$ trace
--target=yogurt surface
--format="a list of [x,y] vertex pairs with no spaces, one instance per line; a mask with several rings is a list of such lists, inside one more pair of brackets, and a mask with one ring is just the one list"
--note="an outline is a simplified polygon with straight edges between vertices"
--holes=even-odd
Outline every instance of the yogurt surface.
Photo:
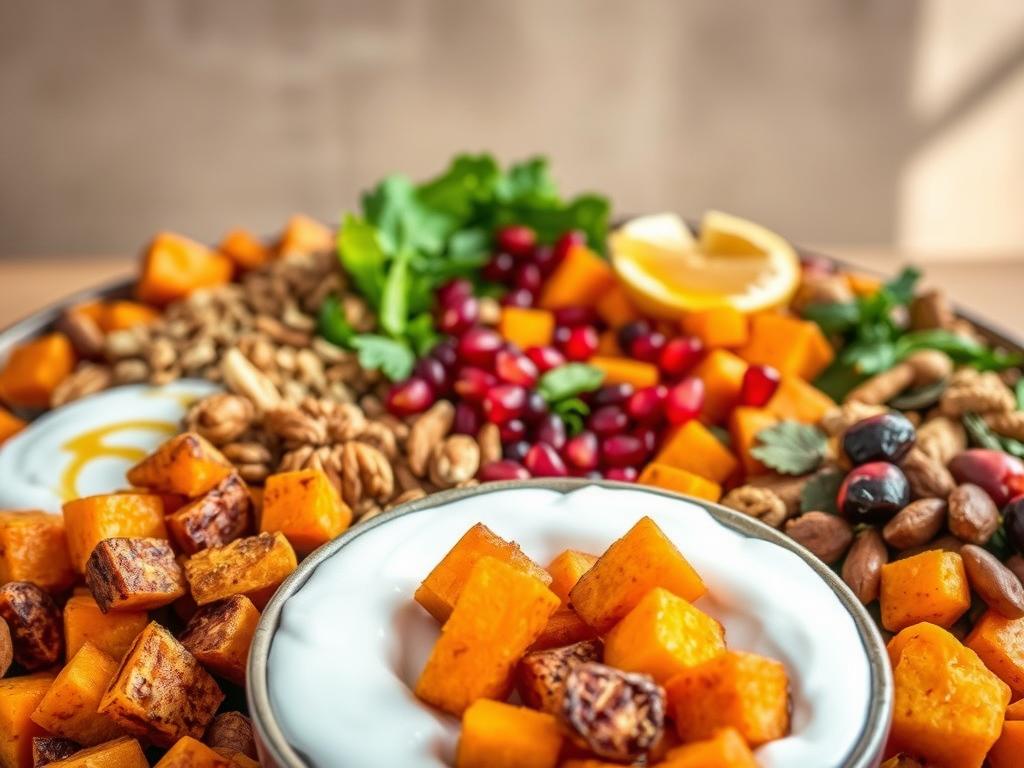
[[729,648],[756,652],[783,661],[789,673],[793,700],[791,735],[757,749],[758,764],[766,768],[838,766],[856,743],[865,725],[871,694],[867,656],[853,620],[827,584],[797,555],[772,543],[746,537],[716,522],[703,508],[686,501],[635,490],[590,486],[566,494],[535,488],[500,490],[405,515],[364,532],[320,565],[304,586],[285,603],[271,646],[267,673],[271,705],[288,742],[313,766],[428,767],[452,765],[460,722],[418,701],[411,691],[440,631],[436,623],[412,598],[419,583],[470,526],[481,521],[500,536],[517,541],[527,555],[544,565],[566,547],[600,554],[644,515],[652,517],[703,577],[710,592],[695,604],[724,624]]

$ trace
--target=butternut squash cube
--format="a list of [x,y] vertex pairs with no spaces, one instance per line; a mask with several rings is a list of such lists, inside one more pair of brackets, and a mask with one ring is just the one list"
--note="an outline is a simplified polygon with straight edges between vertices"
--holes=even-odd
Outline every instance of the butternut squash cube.
[[662,685],[676,674],[725,652],[725,633],[721,624],[683,599],[657,586],[646,594],[641,600],[605,637],[604,663],[624,671],[649,674]]
[[224,697],[216,683],[193,656],[165,628],[152,621],[136,639],[100,700],[98,711],[122,727],[125,732],[151,741],[158,746],[168,747],[183,736],[201,737]]
[[711,431],[697,420],[691,420],[675,429],[670,435],[655,458],[654,462],[690,472],[720,485],[733,476],[739,465],[735,456]]
[[248,598],[242,595],[235,595],[222,601],[201,607],[192,618],[179,638],[181,642],[198,660],[215,673],[239,685],[244,685],[248,653],[260,616],[259,612]]
[[1024,722],[1018,721],[1008,721],[1003,723],[1001,734],[999,738],[988,754],[988,761],[991,768],[1016,768],[1021,765],[1021,760],[1024,755]]
[[17,417],[6,409],[0,406],[0,445],[21,431],[28,423],[22,419]]
[[897,632],[916,623],[926,621],[948,628],[970,608],[970,591],[962,559],[959,554],[940,550],[930,550],[882,566],[880,604],[882,624],[889,632]]
[[238,272],[253,270],[269,262],[273,257],[271,250],[258,238],[248,230],[237,228],[231,230],[223,237],[218,246],[217,250],[227,256],[234,264]]
[[81,750],[82,746],[71,740],[58,737],[44,736],[37,736],[32,739],[32,762],[33,768],[38,768],[70,756]]
[[608,262],[592,250],[582,245],[577,245],[570,248],[566,256],[548,278],[544,284],[538,303],[538,307],[551,310],[574,306],[594,306],[605,293],[616,284],[616,277]]
[[220,755],[205,744],[189,736],[184,736],[173,745],[156,764],[153,768],[234,768],[233,761]]
[[20,512],[0,512],[0,583],[11,581],[29,581],[52,593],[63,592],[75,582],[75,573],[71,565],[64,523],[62,517],[36,511]]
[[586,363],[604,372],[603,384],[607,385],[622,384],[629,384],[638,389],[656,385],[660,377],[659,369],[653,364],[632,359],[624,356],[617,357],[594,355]]
[[72,595],[65,604],[63,616],[66,655],[69,660],[88,642],[116,661],[120,661],[136,636],[144,629],[148,622],[148,613],[144,611],[118,611],[104,614],[92,595]]
[[223,547],[207,549],[198,552],[185,562],[185,573],[195,603],[201,606],[238,594],[248,597],[261,610],[279,586],[297,568],[297,559],[293,548],[282,533],[262,533],[256,536],[238,539]]
[[837,407],[836,403],[822,391],[800,377],[791,375],[782,377],[775,393],[765,407],[781,420],[793,420],[810,424],[817,424],[827,412]]
[[480,522],[467,531],[426,577],[415,593],[415,600],[442,624],[447,620],[476,563],[484,556],[496,558],[537,579],[546,585],[551,583],[552,577],[534,561],[524,554],[516,543],[504,540]]
[[1006,720],[1024,720],[1024,699],[1019,699],[1019,700],[1009,705],[1006,710],[1005,717]]
[[149,244],[143,257],[142,269],[136,290],[139,299],[147,303],[162,306],[187,296],[195,290],[223,284],[229,282],[235,268],[228,257],[188,238],[168,232],[162,232],[157,234]]
[[600,662],[602,655],[602,642],[596,638],[562,647],[539,651],[532,651],[524,656],[516,667],[516,687],[521,699],[526,706],[555,715],[559,714],[563,703],[566,679],[571,669],[581,664],[591,662]]
[[735,354],[724,349],[714,349],[694,368],[692,375],[702,380],[705,387],[705,398],[700,417],[702,422],[709,425],[724,423],[729,413],[738,402],[743,380],[748,364]]
[[53,682],[53,675],[46,673],[37,673],[29,675],[0,679],[0,765],[4,768],[32,768],[32,742],[34,737],[47,735],[45,731],[31,720],[31,716]]
[[615,541],[570,591],[570,602],[577,613],[601,634],[607,632],[637,605],[653,588],[660,587],[688,601],[694,601],[707,591],[701,578],[676,547],[650,517],[643,517],[621,538]]
[[115,300],[104,304],[98,320],[101,329],[106,333],[149,325],[156,321],[160,316],[159,312],[147,305],[132,301],[122,300]]
[[751,653],[727,651],[698,665],[684,670],[670,680],[666,686],[670,710],[674,712],[677,733],[684,742],[711,738],[721,728],[734,727],[752,748],[786,735],[789,730],[789,683],[785,668],[780,662]]
[[486,699],[478,699],[465,710],[456,756],[456,768],[555,768],[562,744],[562,738],[556,718],[549,714]]
[[33,721],[51,734],[77,742],[85,746],[93,746],[124,735],[122,729],[107,717],[97,712],[101,697],[117,670],[118,662],[91,644],[86,642],[59,673],[31,716]]
[[265,486],[260,531],[271,533],[281,531],[299,554],[306,554],[341,534],[351,523],[352,513],[322,470],[307,469],[275,474],[268,477]]
[[162,501],[159,496],[139,493],[116,493],[87,497],[67,502],[63,506],[63,513],[71,564],[77,573],[84,574],[88,560],[97,544],[105,539],[119,537],[166,538]]
[[988,610],[977,622],[963,643],[978,655],[988,668],[998,676],[1009,686],[1015,697],[1024,696],[1024,619],[1009,619],[992,610]]
[[498,330],[504,339],[524,349],[534,346],[548,346],[552,341],[555,325],[554,315],[550,310],[522,307],[502,307]]
[[577,550],[568,549],[556,556],[546,568],[552,579],[549,587],[560,599],[565,606],[569,603],[569,592],[583,574],[590,569],[597,560],[597,556],[581,552]]
[[4,620],[9,630],[14,660],[24,668],[31,671],[42,669],[57,663],[63,655],[63,638],[60,610],[50,595],[31,582],[9,582],[0,587],[0,619]]
[[550,617],[559,606],[558,598],[537,578],[493,557],[484,556],[475,564],[415,686],[415,694],[424,701],[452,714],[461,715],[475,700],[483,698],[505,699],[511,690],[515,665],[540,634]]
[[5,619],[0,618],[0,679],[4,676],[12,665],[14,655],[12,638],[9,627]]
[[974,652],[960,643],[952,634],[933,624],[923,622],[904,629],[890,641],[888,648],[894,679],[894,706],[889,748],[891,752],[907,752],[939,768],[980,768],[989,750],[1000,736],[1005,710],[1010,698],[1010,688],[987,668]]
[[715,732],[711,738],[676,747],[669,752],[666,761],[660,765],[664,768],[759,768],[750,749],[736,728],[725,728]]
[[621,283],[616,282],[613,286],[606,290],[598,300],[595,306],[597,313],[609,328],[615,329],[641,318],[641,314],[633,304]]
[[641,472],[637,480],[638,484],[659,488],[681,494],[716,502],[721,497],[722,489],[719,484],[689,471],[664,464],[655,461],[647,464]]
[[541,633],[530,647],[530,651],[535,651],[562,647],[597,637],[597,632],[589,625],[570,607],[560,607],[550,618]]
[[29,408],[46,408],[55,389],[72,371],[76,362],[76,356],[68,337],[61,333],[50,333],[15,347],[0,371],[0,399],[13,406]]
[[168,542],[164,539],[146,538],[108,538],[98,543],[88,561],[86,568],[86,581],[101,611],[120,610],[136,611],[153,609],[172,603],[187,592],[183,573]]
[[692,311],[684,315],[681,321],[681,326],[684,333],[699,338],[707,349],[727,347],[735,348],[743,346],[749,339],[749,324],[747,315],[732,307],[724,305],[722,306]]
[[739,356],[751,364],[771,365],[785,376],[792,375],[811,381],[832,362],[835,354],[817,323],[791,316],[770,312],[755,314],[751,319],[750,337],[748,343],[738,350]]
[[223,546],[238,538],[251,532],[253,527],[252,502],[250,491],[237,473],[231,473],[201,497],[167,514],[166,525],[171,535],[180,550],[189,555],[206,548]]
[[760,431],[777,423],[779,418],[766,408],[758,408],[747,406],[738,406],[731,413],[729,419],[729,428],[733,448],[739,457],[744,473],[748,476],[753,476],[765,473],[767,469],[759,459],[752,455],[751,451],[757,444],[757,436]]
[[179,494],[191,498],[203,495],[218,484],[234,471],[233,466],[215,447],[198,434],[189,432],[176,436],[163,443],[155,452],[130,469],[126,477],[133,485],[161,493]]
[[333,230],[322,223],[304,214],[295,214],[288,221],[277,243],[277,251],[280,256],[293,253],[319,253],[333,250],[335,246],[335,234]]
[[150,768],[140,744],[136,739],[129,737],[122,737],[106,743],[76,752],[69,757],[49,764],[49,768]]

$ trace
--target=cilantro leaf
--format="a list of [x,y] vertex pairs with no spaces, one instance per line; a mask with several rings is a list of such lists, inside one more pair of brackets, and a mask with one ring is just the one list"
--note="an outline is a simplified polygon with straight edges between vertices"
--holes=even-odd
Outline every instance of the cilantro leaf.
[[379,369],[393,382],[409,377],[415,362],[415,357],[411,349],[402,341],[375,334],[361,334],[352,338],[351,345],[357,352],[360,365],[367,370]]
[[757,443],[750,453],[769,467],[783,474],[800,475],[817,469],[824,459],[827,443],[827,439],[824,433],[816,427],[798,422],[787,420],[761,430],[756,437]]
[[861,312],[860,305],[856,302],[815,303],[807,306],[802,310],[803,317],[817,323],[826,335],[842,334],[855,327],[861,321]]
[[500,168],[494,158],[486,154],[476,155],[463,154],[455,157],[447,170],[436,178],[419,186],[417,192],[418,199],[426,207],[443,212],[457,220],[467,220],[474,214],[476,206],[494,197],[502,181]]
[[542,157],[533,157],[519,163],[513,164],[499,183],[496,190],[498,199],[505,203],[526,203],[543,207],[554,207],[559,205],[560,201],[557,189],[550,175],[547,160]]
[[538,391],[548,403],[555,403],[599,388],[604,379],[604,372],[596,367],[582,363],[568,363],[551,370],[542,375],[539,380],[537,386]]
[[583,430],[585,417],[590,414],[590,408],[582,399],[575,397],[571,397],[555,402],[551,407],[551,411],[557,415],[563,420],[570,435],[574,436]]
[[378,237],[378,230],[364,219],[350,214],[345,216],[338,238],[338,249],[340,261],[345,270],[353,280],[360,292],[374,308],[379,306],[383,292],[384,270],[387,259]]

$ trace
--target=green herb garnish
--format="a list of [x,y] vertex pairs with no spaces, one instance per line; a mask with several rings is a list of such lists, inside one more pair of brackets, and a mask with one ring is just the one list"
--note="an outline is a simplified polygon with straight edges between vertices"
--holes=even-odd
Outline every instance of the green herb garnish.
[[843,472],[836,469],[822,469],[810,477],[801,489],[800,500],[800,509],[802,513],[813,511],[821,511],[831,514],[838,514],[837,499],[839,489],[845,476]]
[[817,469],[825,458],[827,439],[824,433],[816,427],[798,422],[787,420],[763,429],[756,435],[757,445],[751,449],[751,454],[767,466],[783,474],[794,475],[802,475]]
[[562,418],[570,434],[575,435],[582,430],[586,416],[590,414],[590,408],[579,396],[600,388],[605,376],[604,372],[593,366],[582,363],[568,363],[543,374],[538,381],[537,390],[549,405],[550,410]]

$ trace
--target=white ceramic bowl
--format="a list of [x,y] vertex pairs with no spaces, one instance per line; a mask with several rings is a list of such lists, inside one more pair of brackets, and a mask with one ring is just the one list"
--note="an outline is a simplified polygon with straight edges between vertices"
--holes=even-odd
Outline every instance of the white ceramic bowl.
[[696,604],[725,625],[729,647],[761,653],[782,660],[790,674],[793,700],[792,735],[759,748],[757,758],[763,768],[876,765],[886,738],[891,711],[891,677],[883,643],[872,620],[834,573],[780,533],[732,510],[643,487],[567,480],[493,484],[476,489],[437,494],[367,522],[315,552],[283,586],[264,612],[249,660],[249,702],[266,763],[281,766],[401,766],[430,768],[452,764],[459,722],[421,703],[410,691],[439,632],[436,623],[413,600],[413,592],[424,576],[472,524],[482,521],[501,536],[518,541],[526,553],[544,564],[565,547],[600,553],[645,514],[655,520],[705,579],[710,592]]

